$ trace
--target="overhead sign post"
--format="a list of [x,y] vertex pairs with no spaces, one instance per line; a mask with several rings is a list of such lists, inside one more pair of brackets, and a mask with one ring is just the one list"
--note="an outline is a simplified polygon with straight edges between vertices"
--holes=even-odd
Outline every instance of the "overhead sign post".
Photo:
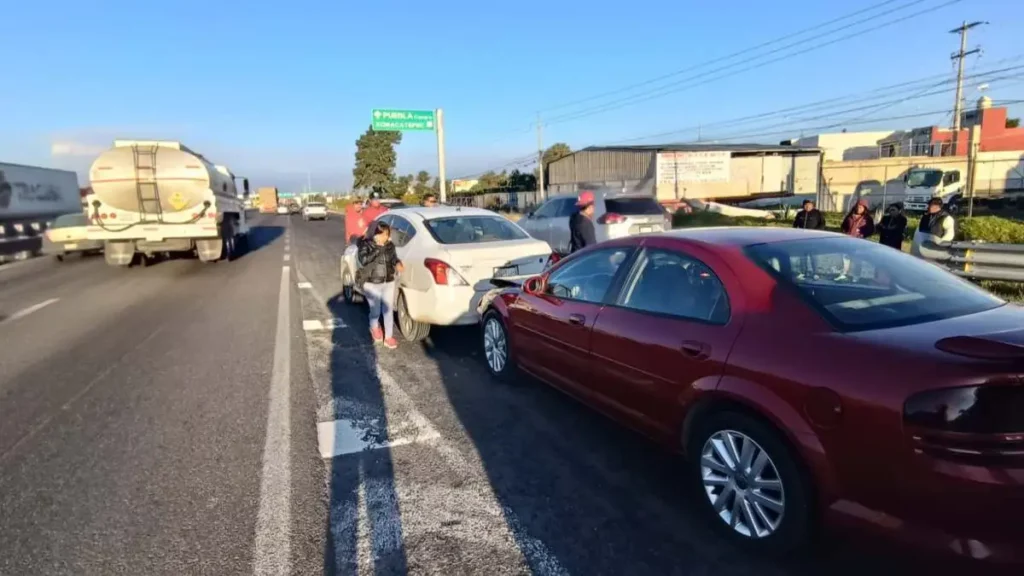
[[443,115],[443,109],[429,110],[373,109],[371,126],[374,131],[435,131],[437,139],[438,173],[440,203],[446,203],[446,184],[444,144]]

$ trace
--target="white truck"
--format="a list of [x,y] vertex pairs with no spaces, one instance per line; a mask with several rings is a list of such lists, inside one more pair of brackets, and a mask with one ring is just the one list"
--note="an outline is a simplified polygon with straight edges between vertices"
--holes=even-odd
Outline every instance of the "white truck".
[[942,199],[944,205],[949,212],[955,214],[959,208],[959,200],[963,196],[965,179],[961,178],[961,171],[957,169],[946,170],[935,168],[914,167],[908,170],[904,178],[905,188],[904,208],[908,211],[915,212],[924,212],[927,208],[927,204],[931,198],[938,197]]
[[42,245],[42,234],[53,220],[63,215],[83,212],[82,201],[76,172],[5,163],[0,163],[0,262],[10,259],[27,257],[39,251]]
[[240,200],[236,186],[236,176],[226,167],[213,164],[200,154],[189,149],[179,142],[161,141],[117,140],[112,148],[101,154],[93,163],[90,170],[91,193],[85,198],[90,221],[88,240],[103,240],[106,262],[113,266],[129,266],[138,257],[143,264],[156,254],[194,251],[202,262],[211,262],[231,258],[247,249],[249,228],[244,201],[249,195],[249,180],[242,178],[244,191]]

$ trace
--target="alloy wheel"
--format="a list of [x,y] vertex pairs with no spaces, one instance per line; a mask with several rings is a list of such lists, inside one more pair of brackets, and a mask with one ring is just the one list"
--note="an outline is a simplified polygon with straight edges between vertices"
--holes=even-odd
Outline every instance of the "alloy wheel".
[[721,430],[710,436],[702,448],[700,470],[703,488],[716,514],[734,531],[749,538],[763,538],[774,534],[781,524],[785,514],[785,491],[779,471],[769,454],[753,439],[736,430]]
[[507,340],[503,328],[498,319],[491,317],[486,321],[484,329],[484,350],[487,362],[492,371],[497,374],[503,371],[507,363],[508,354],[507,347]]

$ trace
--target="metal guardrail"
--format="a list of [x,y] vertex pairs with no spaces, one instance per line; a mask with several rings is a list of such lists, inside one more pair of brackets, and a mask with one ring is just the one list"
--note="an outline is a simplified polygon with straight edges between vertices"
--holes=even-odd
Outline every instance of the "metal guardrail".
[[973,241],[958,241],[944,246],[926,240],[920,247],[922,257],[939,264],[958,276],[978,280],[988,280],[1024,282],[1024,244],[1004,244]]

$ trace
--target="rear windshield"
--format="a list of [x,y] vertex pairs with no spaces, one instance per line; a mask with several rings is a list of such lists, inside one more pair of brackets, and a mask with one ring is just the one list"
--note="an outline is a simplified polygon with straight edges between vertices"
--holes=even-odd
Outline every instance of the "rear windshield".
[[465,244],[517,240],[524,239],[529,237],[522,229],[504,217],[496,216],[461,216],[432,219],[426,221],[426,227],[436,241],[442,244]]
[[325,206],[324,204],[318,203],[308,203],[306,206],[310,208],[321,208]]
[[606,212],[624,215],[657,215],[666,213],[664,209],[654,198],[642,197],[633,197],[629,198],[605,198]]
[[838,329],[844,331],[870,330],[923,323],[980,312],[1001,306],[1004,302],[978,287],[947,272],[936,265],[880,244],[853,238],[820,238],[754,245],[746,248],[747,255],[783,283],[794,289]]
[[88,224],[88,220],[84,214],[70,214],[68,215],[62,215],[56,219],[53,225],[54,228],[60,228],[80,226],[85,226]]

